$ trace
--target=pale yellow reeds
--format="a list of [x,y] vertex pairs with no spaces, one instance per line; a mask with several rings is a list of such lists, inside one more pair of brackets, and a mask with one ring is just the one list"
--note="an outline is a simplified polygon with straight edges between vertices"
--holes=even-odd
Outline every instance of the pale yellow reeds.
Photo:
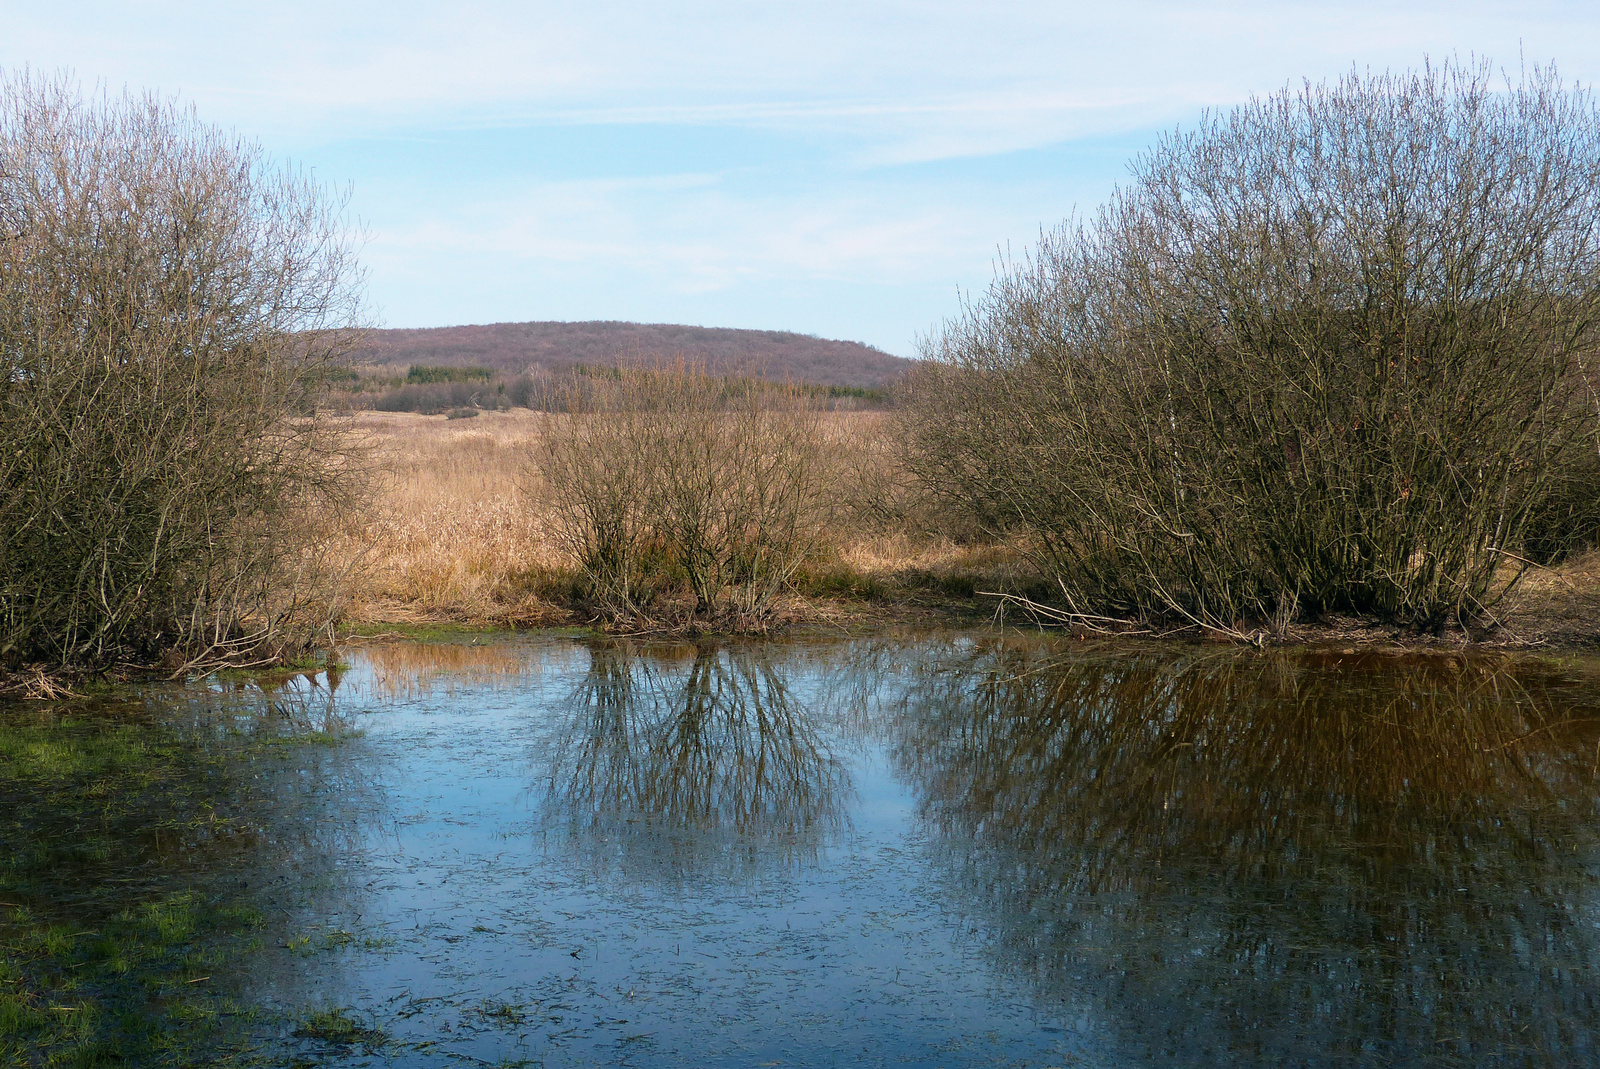
[[352,615],[361,621],[448,619],[483,622],[550,621],[563,614],[543,593],[561,584],[568,568],[549,536],[546,511],[540,507],[541,486],[532,458],[546,420],[558,417],[519,409],[457,420],[411,414],[360,413],[355,428],[371,442],[383,476],[376,504],[350,539],[350,553],[362,560]]

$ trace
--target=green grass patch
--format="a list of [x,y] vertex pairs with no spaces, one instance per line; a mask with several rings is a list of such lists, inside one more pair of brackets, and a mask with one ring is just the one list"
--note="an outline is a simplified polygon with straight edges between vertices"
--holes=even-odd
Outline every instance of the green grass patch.
[[882,578],[838,562],[802,568],[792,577],[791,584],[795,591],[803,596],[842,599],[878,600],[888,596],[892,592]]
[[269,736],[260,740],[257,745],[266,748],[301,747],[307,746],[333,748],[363,737],[364,732],[358,729],[342,729],[340,730],[312,730],[290,735]]
[[435,622],[416,624],[382,623],[349,623],[341,628],[340,637],[347,640],[364,639],[392,639],[419,642],[448,642],[472,637],[526,634],[534,634],[555,637],[578,638],[598,637],[605,633],[595,627],[579,625],[525,628],[499,624],[468,624],[448,622]]
[[359,1044],[369,1051],[375,1050],[388,1042],[388,1037],[379,1029],[369,1026],[341,1007],[315,1012],[302,1019],[300,1026],[293,1032],[295,1036],[343,1047]]

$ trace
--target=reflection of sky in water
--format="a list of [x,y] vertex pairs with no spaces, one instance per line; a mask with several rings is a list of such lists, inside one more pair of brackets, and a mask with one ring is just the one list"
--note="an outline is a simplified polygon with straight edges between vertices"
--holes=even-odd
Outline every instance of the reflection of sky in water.
[[[254,995],[282,1008],[353,1006],[397,1040],[374,1064],[443,1065],[457,1056],[561,1065],[968,1065],[1585,1064],[1597,1056],[1595,766],[1595,690],[1487,661],[1374,662],[1238,653],[1085,654],[1037,643],[958,641],[629,648],[530,638],[478,644],[372,646],[336,682],[337,720],[365,733],[322,758],[315,790],[346,834],[310,839],[282,893],[308,943],[257,968]],[[274,703],[312,719],[328,705],[326,682],[282,687]]]

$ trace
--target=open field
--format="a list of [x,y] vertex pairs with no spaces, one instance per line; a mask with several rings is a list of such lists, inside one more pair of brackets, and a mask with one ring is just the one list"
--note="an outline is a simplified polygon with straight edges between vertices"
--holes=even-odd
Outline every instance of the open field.
[[540,506],[540,484],[530,458],[549,414],[515,410],[457,420],[408,414],[362,413],[355,426],[375,450],[382,475],[376,506],[350,535],[349,552],[358,572],[352,615],[362,621],[448,620],[489,623],[542,623],[565,618],[549,594],[571,571],[552,543],[547,514]]
[[[481,626],[561,626],[593,622],[581,601],[578,565],[558,544],[549,493],[538,467],[538,449],[548,426],[566,416],[512,409],[463,420],[403,413],[359,413],[353,424],[374,450],[383,476],[375,506],[348,532],[344,546],[355,576],[347,622],[360,626],[447,623]],[[832,539],[796,579],[779,615],[779,623],[849,626],[902,617],[971,619],[991,615],[997,604],[979,591],[1026,589],[1036,583],[1018,546],[958,543],[928,530],[905,500],[907,490],[886,459],[887,415],[869,413],[829,413],[825,429],[836,446],[839,511]],[[1495,616],[1500,626],[1474,636],[1477,641],[1510,646],[1586,646],[1600,644],[1600,552],[1589,552],[1555,568],[1533,568]],[[1294,626],[1285,637],[1302,642],[1346,638],[1369,642],[1414,641],[1397,628],[1341,619]]]

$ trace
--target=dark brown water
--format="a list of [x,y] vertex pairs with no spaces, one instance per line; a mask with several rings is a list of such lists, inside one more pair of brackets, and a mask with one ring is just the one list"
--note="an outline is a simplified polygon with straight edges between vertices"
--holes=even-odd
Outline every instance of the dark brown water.
[[1600,691],[1588,669],[1513,660],[1114,649],[980,635],[902,641],[634,647],[553,639],[377,646],[349,655],[352,668],[263,691],[202,685],[148,699],[197,725],[246,723],[269,707],[361,736],[258,774],[294,806],[299,836],[278,845],[266,895],[289,937],[241,964],[246,998],[288,1018],[340,1006],[390,1037],[384,1047],[336,1046],[267,1027],[268,1052],[330,1064],[735,1066],[1580,1065],[1600,1063]]

